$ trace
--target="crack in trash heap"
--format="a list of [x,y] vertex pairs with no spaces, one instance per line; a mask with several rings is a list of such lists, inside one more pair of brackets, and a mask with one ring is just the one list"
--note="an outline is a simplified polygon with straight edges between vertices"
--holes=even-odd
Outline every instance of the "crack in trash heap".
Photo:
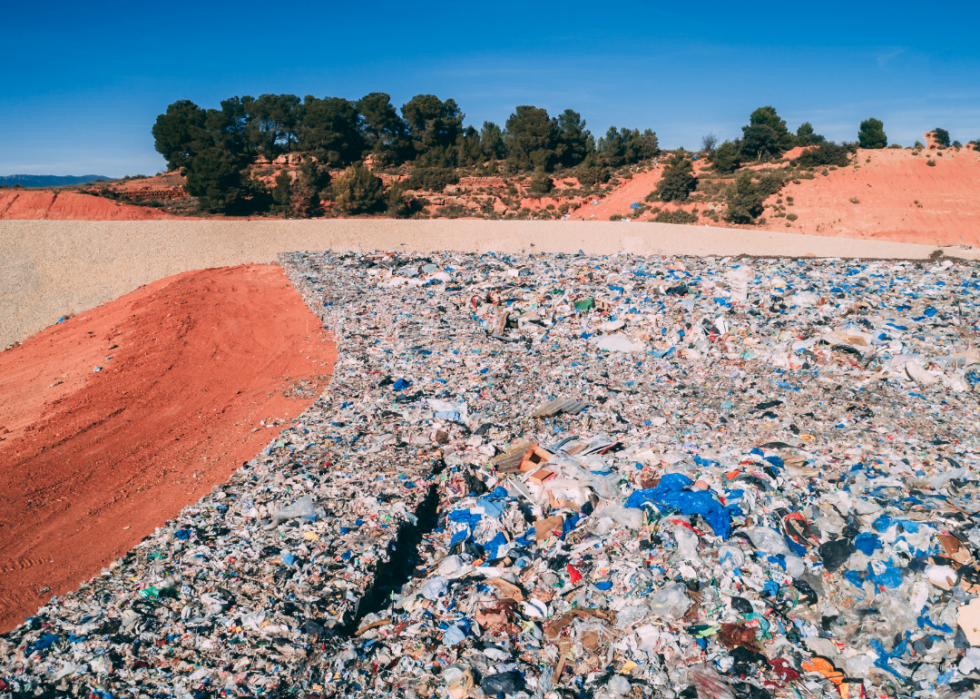
[[0,641],[0,697],[87,696],[93,699],[298,696],[694,698],[965,696],[980,684],[980,522],[977,515],[978,267],[965,263],[561,255],[289,253],[280,258],[294,284],[338,339],[339,357],[329,390],[260,455],[77,592],[55,599]]

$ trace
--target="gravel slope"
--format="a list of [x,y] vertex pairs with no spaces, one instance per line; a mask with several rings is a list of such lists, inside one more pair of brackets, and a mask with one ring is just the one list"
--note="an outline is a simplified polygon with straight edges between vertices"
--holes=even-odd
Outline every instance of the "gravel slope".
[[[508,222],[465,220],[414,221],[358,219],[306,221],[0,221],[0,259],[5,263],[0,278],[0,348],[20,341],[57,321],[62,316],[87,310],[161,278],[195,269],[274,261],[278,252],[294,250],[360,250],[383,249],[418,250],[578,252],[613,254],[624,251],[641,254],[731,255],[908,258],[925,258],[936,249],[932,246],[666,224],[607,222]],[[976,259],[978,250],[953,248],[946,252]]]

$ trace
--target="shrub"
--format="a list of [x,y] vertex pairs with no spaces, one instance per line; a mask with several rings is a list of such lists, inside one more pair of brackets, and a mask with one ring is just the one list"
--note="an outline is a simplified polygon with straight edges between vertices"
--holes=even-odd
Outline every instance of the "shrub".
[[859,204],[860,202],[860,200],[856,197],[851,197],[849,201],[853,204]]
[[684,201],[697,188],[697,179],[694,175],[691,161],[680,154],[675,154],[668,163],[664,171],[663,178],[656,184],[656,196],[662,201]]
[[436,215],[444,218],[454,219],[462,217],[475,215],[474,212],[459,204],[449,204],[436,209]]
[[549,194],[554,188],[554,182],[543,169],[539,169],[533,178],[531,179],[528,191],[532,195],[537,198],[543,197]]
[[858,134],[859,143],[861,148],[872,149],[878,149],[885,148],[887,144],[887,138],[881,121],[875,118],[870,118],[861,122]]
[[914,149],[921,150],[925,147],[923,143],[919,141],[916,141],[913,147]]
[[332,186],[334,206],[334,210],[341,215],[350,215],[362,213],[371,213],[380,209],[384,204],[383,184],[380,178],[373,175],[360,161],[346,169],[344,173]]
[[798,146],[806,146],[819,144],[827,140],[821,135],[815,134],[812,126],[809,122],[805,122],[797,128],[795,143]]
[[753,223],[757,217],[761,215],[764,209],[763,203],[765,198],[761,194],[753,182],[751,176],[747,171],[739,174],[734,183],[728,187],[725,193],[726,202],[728,209],[725,214],[725,220],[734,223]]
[[430,168],[416,167],[411,170],[405,183],[408,189],[421,190],[440,192],[444,191],[445,187],[450,184],[455,184],[459,182],[459,178],[455,171],[451,168]]
[[764,199],[768,198],[781,190],[785,184],[785,175],[780,171],[770,171],[761,175],[757,184],[757,189]]
[[[320,165],[308,156],[303,159],[299,169],[298,178],[290,183],[290,194],[286,203],[288,215],[297,218],[309,218],[323,214],[321,203],[321,198],[330,198],[329,188],[331,179],[328,169]],[[277,187],[279,181],[277,176]]]
[[950,147],[950,136],[947,130],[940,128],[935,128],[933,131],[933,137],[937,144],[943,147]]
[[839,145],[832,142],[826,142],[804,153],[799,157],[792,161],[792,165],[803,168],[834,165],[843,166],[848,165],[853,150],[847,145]]
[[275,179],[275,185],[272,191],[272,197],[274,204],[274,210],[281,213],[287,213],[292,195],[292,178],[290,173],[284,169],[279,172]]
[[730,141],[724,141],[712,154],[710,160],[717,172],[729,174],[734,172],[740,165],[740,153],[738,147]]
[[957,140],[952,142],[952,147],[958,150],[962,148],[963,144],[959,141]]
[[790,213],[786,214],[787,221],[795,221],[798,219],[798,215],[794,213]]
[[224,148],[212,147],[202,151],[193,158],[188,168],[186,187],[189,194],[198,197],[198,208],[208,212],[231,214],[241,213],[245,209],[248,187],[243,179],[237,158]]
[[935,161],[931,159],[927,160],[927,166],[933,167],[936,165],[936,161]]
[[611,221],[619,221],[625,219],[624,215],[614,214],[609,217],[610,222]]
[[420,214],[424,209],[424,200],[413,197],[407,197],[404,193],[406,189],[403,182],[392,184],[385,198],[385,202],[387,215],[394,218],[406,218]]
[[596,163],[590,153],[575,171],[575,175],[583,187],[592,188],[605,183],[609,181],[611,176],[609,169]]
[[698,217],[697,210],[690,212],[679,209],[675,211],[660,211],[652,220],[659,223],[682,224],[692,224],[697,222]]

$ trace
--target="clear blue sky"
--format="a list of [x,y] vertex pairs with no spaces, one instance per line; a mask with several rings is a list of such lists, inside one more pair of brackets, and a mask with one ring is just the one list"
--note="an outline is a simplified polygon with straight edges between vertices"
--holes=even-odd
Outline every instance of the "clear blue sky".
[[230,96],[268,92],[357,98],[371,91],[387,91],[398,106],[419,92],[457,99],[469,124],[503,123],[517,104],[533,104],[554,113],[569,107],[581,112],[597,137],[611,125],[655,129],[663,147],[695,147],[704,133],[734,138],[754,107],[772,104],[793,130],[804,120],[833,140],[855,140],[859,121],[871,115],[883,119],[889,139],[909,146],[927,130],[940,125],[962,142],[980,138],[980,2],[711,2],[506,2],[292,3],[110,2],[11,3],[5,6],[0,36],[3,76],[0,91],[0,174],[152,174],[164,168],[149,133],[156,116],[175,100],[188,98],[207,108]]

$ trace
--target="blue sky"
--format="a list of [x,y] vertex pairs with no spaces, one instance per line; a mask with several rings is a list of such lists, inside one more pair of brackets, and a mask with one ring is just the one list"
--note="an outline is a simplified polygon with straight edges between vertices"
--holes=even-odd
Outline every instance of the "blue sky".
[[872,115],[883,120],[890,140],[909,145],[937,125],[962,142],[980,138],[980,2],[832,2],[498,3],[304,3],[109,2],[10,3],[0,26],[0,56],[5,70],[0,95],[0,174],[152,174],[164,168],[149,132],[156,117],[173,101],[188,98],[207,108],[230,96],[268,92],[356,98],[373,91],[388,92],[398,106],[419,92],[457,99],[470,125],[489,120],[502,124],[517,104],[533,104],[554,113],[570,107],[580,112],[598,137],[610,126],[655,129],[663,147],[696,147],[705,133],[734,138],[754,108],[771,103],[793,130],[804,120],[833,140],[855,140],[859,121]]

